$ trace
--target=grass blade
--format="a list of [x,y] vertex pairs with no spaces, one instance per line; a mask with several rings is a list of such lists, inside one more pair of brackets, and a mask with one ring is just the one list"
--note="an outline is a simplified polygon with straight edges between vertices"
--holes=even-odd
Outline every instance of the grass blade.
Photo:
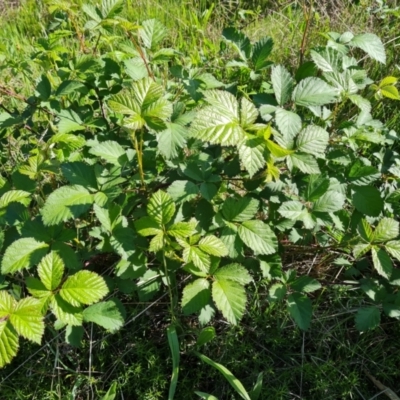
[[169,392],[168,400],[173,400],[178,380],[179,368],[180,356],[179,343],[175,326],[171,325],[167,327],[167,333],[169,345],[171,350],[173,365],[171,381]]

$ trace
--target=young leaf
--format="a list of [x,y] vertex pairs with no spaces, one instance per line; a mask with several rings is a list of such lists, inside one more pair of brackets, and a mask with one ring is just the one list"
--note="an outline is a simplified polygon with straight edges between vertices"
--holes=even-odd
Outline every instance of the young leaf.
[[299,293],[293,293],[288,296],[287,301],[288,310],[290,314],[293,318],[298,326],[303,330],[308,330],[310,326],[312,315],[312,307],[310,299],[306,296]]
[[167,193],[160,190],[153,194],[148,204],[147,209],[148,215],[155,221],[160,225],[164,225],[168,223],[172,218],[175,212],[175,205],[171,197],[168,193]]
[[259,201],[255,198],[244,196],[246,197],[230,197],[226,199],[222,207],[222,213],[224,217],[227,221],[240,222],[246,221],[252,219],[258,210],[259,206]]
[[300,81],[296,87],[293,92],[292,98],[296,105],[308,107],[311,106],[320,106],[331,103],[335,102],[338,94],[336,89],[328,85],[326,82],[319,78],[312,77],[308,77]]
[[63,262],[59,255],[53,251],[44,257],[43,257],[38,266],[38,272],[40,279],[48,291],[52,291],[56,289],[59,285],[63,276],[65,267]]
[[202,346],[207,343],[213,340],[216,336],[216,332],[214,327],[212,326],[208,326],[210,327],[203,328],[198,337],[196,342],[196,346],[198,347]]
[[230,280],[236,282],[241,285],[249,284],[253,280],[246,268],[239,264],[235,263],[233,264],[226,265],[220,268],[214,273],[214,277],[218,280]]
[[10,190],[3,194],[0,199],[0,208],[5,208],[10,204],[14,202],[17,202],[22,204],[26,206],[31,202],[30,198],[31,194],[28,192],[20,190]]
[[353,204],[356,209],[360,212],[366,215],[371,216],[377,217],[382,212],[384,203],[381,197],[379,190],[372,186],[357,186],[353,188],[354,192],[352,199]]
[[392,273],[393,269],[393,265],[391,260],[387,253],[383,250],[374,246],[371,250],[373,263],[375,268],[379,274],[387,279],[389,279]]
[[59,293],[64,300],[78,308],[81,304],[85,304],[89,305],[97,302],[103,298],[109,291],[104,279],[96,273],[86,270],[82,270],[69,277],[62,286]]
[[93,202],[93,196],[89,193],[87,189],[79,185],[75,185],[73,186],[63,186],[55,190],[47,199],[41,213],[42,213],[43,221],[45,225],[55,225],[64,222],[70,218],[76,218],[85,212],[89,210]]
[[196,247],[188,247],[184,249],[183,253],[183,257],[186,263],[187,262],[193,262],[194,265],[202,271],[208,273],[211,265],[211,261],[210,256],[203,252],[203,251]]
[[83,312],[83,320],[87,322],[91,322],[95,323],[112,332],[119,330],[123,326],[124,322],[124,312],[123,307],[121,303],[115,299],[112,299],[107,301],[97,303],[90,306],[86,308]]
[[41,304],[38,300],[31,297],[26,297],[19,301],[10,317],[10,321],[18,334],[40,345],[44,331],[44,325],[43,316],[41,312]]
[[201,278],[189,284],[184,287],[182,297],[182,307],[183,311],[186,315],[194,313],[198,311],[209,303],[211,297],[210,284],[208,280]]
[[379,324],[381,315],[379,309],[373,306],[371,307],[359,308],[355,317],[356,328],[360,331],[365,331],[376,328]]
[[277,246],[277,239],[275,235],[269,226],[259,220],[244,221],[239,227],[238,232],[240,237],[246,245],[252,249],[255,254],[263,254],[268,255],[276,252]]
[[231,324],[236,325],[242,317],[244,313],[247,299],[244,287],[236,282],[220,279],[222,280],[215,281],[212,286],[212,296],[216,306],[222,313],[223,315]]
[[357,230],[359,234],[366,242],[371,243],[373,239],[373,231],[371,225],[364,219],[362,219],[358,225]]
[[16,272],[24,268],[29,268],[39,262],[42,257],[46,254],[49,246],[43,242],[39,242],[32,238],[23,238],[15,241],[6,249],[2,261],[1,271],[3,275]]
[[223,257],[227,256],[228,252],[223,242],[215,236],[213,235],[209,235],[200,240],[198,244],[199,248],[204,252],[211,255],[219,257]]
[[275,95],[278,104],[282,106],[286,104],[289,100],[292,93],[293,88],[294,84],[294,81],[290,74],[286,69],[286,68],[280,65],[277,65],[272,68],[271,76],[271,80]]

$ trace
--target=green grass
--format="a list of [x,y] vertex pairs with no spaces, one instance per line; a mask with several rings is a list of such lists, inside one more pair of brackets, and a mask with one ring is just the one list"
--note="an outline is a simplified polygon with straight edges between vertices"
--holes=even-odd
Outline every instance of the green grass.
[[[400,331],[398,322],[383,320],[380,328],[362,335],[354,329],[354,314],[357,307],[364,302],[364,296],[350,286],[334,285],[334,278],[326,278],[326,289],[315,297],[315,311],[311,330],[305,333],[296,328],[287,313],[284,305],[268,303],[266,289],[260,284],[250,302],[248,313],[239,327],[230,327],[220,317],[215,323],[217,338],[202,349],[204,354],[229,368],[242,382],[248,390],[253,386],[259,373],[264,371],[263,399],[384,399],[385,397],[366,375],[366,371],[399,394]],[[155,400],[167,398],[172,366],[172,361],[165,332],[169,322],[168,306],[163,298],[147,309],[144,304],[126,304],[130,318],[139,315],[117,334],[109,335],[101,329],[86,327],[84,346],[77,350],[65,344],[58,332],[47,333],[42,347],[23,342],[21,351],[12,364],[0,372],[0,399],[98,399],[116,380],[125,399]],[[125,17],[138,22],[151,18],[159,18],[170,30],[169,41],[174,47],[184,51],[190,50],[193,63],[206,59],[210,61],[219,50],[220,33],[223,27],[231,24],[242,27],[253,41],[267,35],[274,39],[275,45],[272,60],[296,66],[299,58],[299,49],[305,29],[304,12],[299,2],[284,2],[269,9],[271,1],[252,2],[253,9],[241,13],[216,6],[208,13],[210,2],[200,0],[196,2],[171,0],[140,0],[134,4],[128,3]],[[398,33],[399,19],[391,16],[390,24],[367,12],[366,8],[371,2],[359,5],[349,5],[334,10],[332,18],[320,10],[314,15],[307,41],[315,46],[324,41],[319,32],[351,30],[355,32],[373,31],[388,43],[388,65],[383,69],[375,63],[368,63],[372,78],[399,74],[396,55],[399,43]],[[33,83],[23,74],[24,66],[19,64],[19,52],[33,53],[33,39],[46,29],[48,12],[45,3],[40,1],[27,1],[19,10],[10,12],[3,21],[0,33],[0,52],[15,61],[15,70],[2,75],[9,85],[19,92]],[[201,362],[191,353],[199,328],[196,320],[185,319],[186,326],[178,333],[181,346],[181,367],[175,399],[195,399],[194,390],[212,393],[220,399],[236,399],[237,395],[219,373]],[[395,129],[400,129],[400,119],[396,103],[384,102],[382,107],[376,110],[377,117],[386,121]],[[11,43],[17,43],[17,51],[13,50]]]

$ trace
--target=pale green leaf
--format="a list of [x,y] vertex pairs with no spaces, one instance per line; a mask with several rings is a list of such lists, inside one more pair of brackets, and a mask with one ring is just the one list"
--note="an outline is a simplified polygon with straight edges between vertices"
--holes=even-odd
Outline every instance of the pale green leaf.
[[326,47],[321,50],[315,51],[317,50],[311,50],[310,53],[311,57],[315,64],[321,71],[326,72],[340,72],[342,63],[342,56],[339,52],[334,49],[329,47]]
[[291,111],[286,110],[282,108],[277,108],[275,114],[275,121],[278,128],[282,135],[289,140],[294,138],[300,131],[302,127],[302,121],[299,115]]
[[236,325],[243,316],[246,306],[247,299],[244,287],[236,282],[228,280],[221,280],[215,281],[212,286],[212,296],[216,306],[222,313],[223,315],[231,324]]
[[255,198],[244,196],[246,197],[230,197],[226,199],[222,207],[222,213],[224,217],[227,221],[241,222],[249,220],[253,218],[257,212],[259,207],[259,201]]
[[93,197],[84,186],[76,185],[72,186],[63,186],[53,191],[47,199],[41,213],[42,213],[43,221],[45,225],[55,225],[65,221],[71,218],[76,218],[85,212],[89,210],[93,202]]
[[263,139],[258,137],[250,138],[239,143],[238,142],[238,147],[239,157],[241,162],[245,169],[249,172],[249,176],[253,177],[256,172],[265,167],[266,161],[264,157],[264,152]]
[[150,242],[149,249],[149,251],[156,253],[157,252],[163,249],[163,248],[165,244],[164,235],[163,231],[159,231],[152,239]]
[[246,268],[239,264],[235,263],[224,266],[220,268],[214,273],[214,277],[218,280],[230,280],[239,283],[240,285],[244,285],[249,284],[253,280]]
[[183,253],[183,257],[186,262],[193,262],[193,263],[196,267],[202,271],[207,272],[209,271],[211,264],[211,260],[209,255],[208,255],[198,248],[194,247],[189,247],[184,249]]
[[94,155],[100,157],[105,160],[109,163],[118,166],[118,165],[122,166],[128,162],[128,159],[125,151],[119,143],[115,141],[108,140],[108,141],[101,142],[97,144],[90,148],[89,152]]
[[194,222],[179,222],[174,224],[169,227],[167,232],[169,236],[184,238],[188,237],[192,235],[197,232],[196,231],[195,229],[197,224],[194,220]]
[[382,249],[376,247],[372,247],[371,251],[373,264],[374,264],[374,267],[378,273],[380,275],[387,279],[389,279],[392,273],[393,269],[393,265],[391,260],[387,253]]
[[391,240],[397,238],[399,235],[399,222],[391,218],[382,218],[379,222],[373,234],[373,242],[383,242]]
[[167,33],[166,27],[157,19],[144,20],[139,31],[141,39],[146,48],[150,49],[154,49],[156,45],[157,45],[163,40]]
[[252,220],[250,221],[244,221],[239,227],[238,232],[240,237],[246,245],[252,249],[255,254],[262,254],[266,255],[271,254],[276,252],[278,244],[277,239],[274,233],[268,225],[259,220]]
[[297,201],[289,201],[282,203],[278,210],[278,212],[285,218],[292,220],[301,220],[304,214],[305,210],[304,206],[301,202]]
[[109,290],[103,278],[99,275],[91,271],[86,270],[82,270],[69,277],[62,286],[59,292],[62,298],[69,303],[78,308],[81,304],[85,304],[89,305],[97,302],[103,298],[107,294]]
[[112,299],[107,301],[94,304],[86,308],[83,312],[83,320],[86,322],[91,322],[95,323],[112,332],[119,330],[123,326],[124,322],[123,310],[121,310],[122,305],[114,299]]
[[161,153],[168,159],[172,159],[177,157],[179,153],[178,150],[184,147],[186,139],[188,128],[176,123],[166,122],[167,129],[166,129],[158,134],[158,148]]
[[294,85],[294,81],[290,74],[286,69],[286,68],[280,65],[277,65],[272,68],[271,76],[271,80],[275,95],[276,98],[279,105],[285,105],[290,99]]
[[32,238],[23,238],[15,241],[6,249],[2,261],[2,266],[1,268],[2,274],[14,273],[24,268],[29,268],[37,264],[46,253],[49,246],[46,243],[37,241]]
[[309,107],[310,106],[320,106],[331,103],[335,102],[337,98],[337,90],[326,83],[326,82],[319,78],[313,77],[307,77],[299,82],[293,92],[292,98],[296,105]]
[[298,168],[301,172],[309,174],[319,174],[320,170],[317,162],[315,158],[310,154],[299,153],[295,153],[288,156],[287,161],[289,169],[291,169],[294,167]]
[[20,190],[10,190],[3,194],[0,199],[0,208],[5,208],[10,204],[14,202],[17,202],[22,204],[26,206],[31,202],[30,195],[32,195],[28,192]]
[[353,37],[349,44],[351,46],[357,47],[363,50],[372,58],[384,64],[386,63],[386,56],[384,46],[382,42],[379,37],[372,33],[363,33],[365,34],[360,34]]
[[59,255],[56,252],[52,251],[44,257],[43,257],[38,266],[38,272],[40,279],[48,291],[52,291],[56,289],[59,285],[63,276],[65,267],[63,262]]
[[147,211],[149,216],[160,225],[164,225],[168,223],[172,218],[175,213],[176,208],[174,203],[170,195],[163,191],[159,190],[151,196],[150,200],[147,207]]
[[194,198],[199,194],[199,190],[198,186],[194,183],[190,181],[184,180],[176,180],[168,187],[167,191],[174,201],[178,203],[181,203],[189,201]]
[[18,335],[14,329],[7,320],[0,323],[0,368],[4,367],[5,365],[10,363],[17,353],[19,346],[19,342]]
[[43,316],[41,312],[41,304],[38,300],[31,297],[26,297],[19,301],[10,317],[10,321],[18,334],[40,345],[44,331],[44,323]]
[[385,248],[389,253],[390,254],[399,261],[400,261],[400,241],[392,241],[385,243]]
[[198,244],[199,248],[204,252],[210,255],[216,256],[219,257],[223,257],[227,256],[228,252],[225,245],[220,239],[213,235],[209,235],[200,240]]
[[198,311],[209,303],[211,297],[210,284],[207,279],[200,278],[189,284],[184,287],[182,294],[182,303],[181,301],[183,312],[186,314],[190,314],[194,313]]
[[53,312],[57,319],[66,324],[74,326],[78,326],[82,325],[83,319],[82,311],[81,307],[75,307],[63,299],[60,295],[61,294],[57,294],[51,298],[51,308]]
[[153,236],[158,234],[161,232],[162,234],[161,226],[155,221],[152,218],[148,217],[143,217],[136,221],[135,222],[135,227],[137,232],[142,236]]
[[365,241],[369,243],[372,242],[374,234],[371,226],[365,219],[362,219],[358,225],[357,230],[359,234]]
[[241,126],[245,129],[253,124],[254,124],[257,119],[258,115],[258,111],[254,104],[248,100],[244,97],[241,99],[240,118],[240,122]]
[[317,126],[313,125],[310,125],[303,129],[300,133],[297,138],[296,143],[298,150],[302,152],[311,154],[315,156],[323,156],[325,152],[327,146],[329,142],[329,135],[327,131]]

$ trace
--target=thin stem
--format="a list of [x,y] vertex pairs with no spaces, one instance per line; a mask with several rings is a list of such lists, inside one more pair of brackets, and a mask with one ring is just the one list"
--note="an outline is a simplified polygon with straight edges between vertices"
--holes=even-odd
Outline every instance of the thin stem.
[[[133,142],[137,155],[139,170],[139,172],[141,180],[142,187],[146,186],[145,185],[144,180],[144,176],[142,158],[142,145],[143,144],[139,145],[135,132],[132,132],[130,136],[131,136],[131,141]],[[143,140],[142,138],[143,134],[141,131],[141,141]]]
[[[165,256],[165,252],[163,249],[163,259],[164,271],[167,283],[169,296],[170,300],[170,309],[172,322],[176,322],[176,317],[174,311],[175,304],[174,303],[174,298],[171,285],[170,277],[169,277],[167,265]],[[165,239],[163,240],[164,244],[164,249],[165,247]]]
[[304,30],[300,49],[299,66],[301,66],[303,62],[307,40],[308,35],[311,24],[312,19],[313,1],[313,0],[310,1],[310,6],[308,11],[307,13],[305,5],[304,7],[304,11],[306,22],[306,26]]

